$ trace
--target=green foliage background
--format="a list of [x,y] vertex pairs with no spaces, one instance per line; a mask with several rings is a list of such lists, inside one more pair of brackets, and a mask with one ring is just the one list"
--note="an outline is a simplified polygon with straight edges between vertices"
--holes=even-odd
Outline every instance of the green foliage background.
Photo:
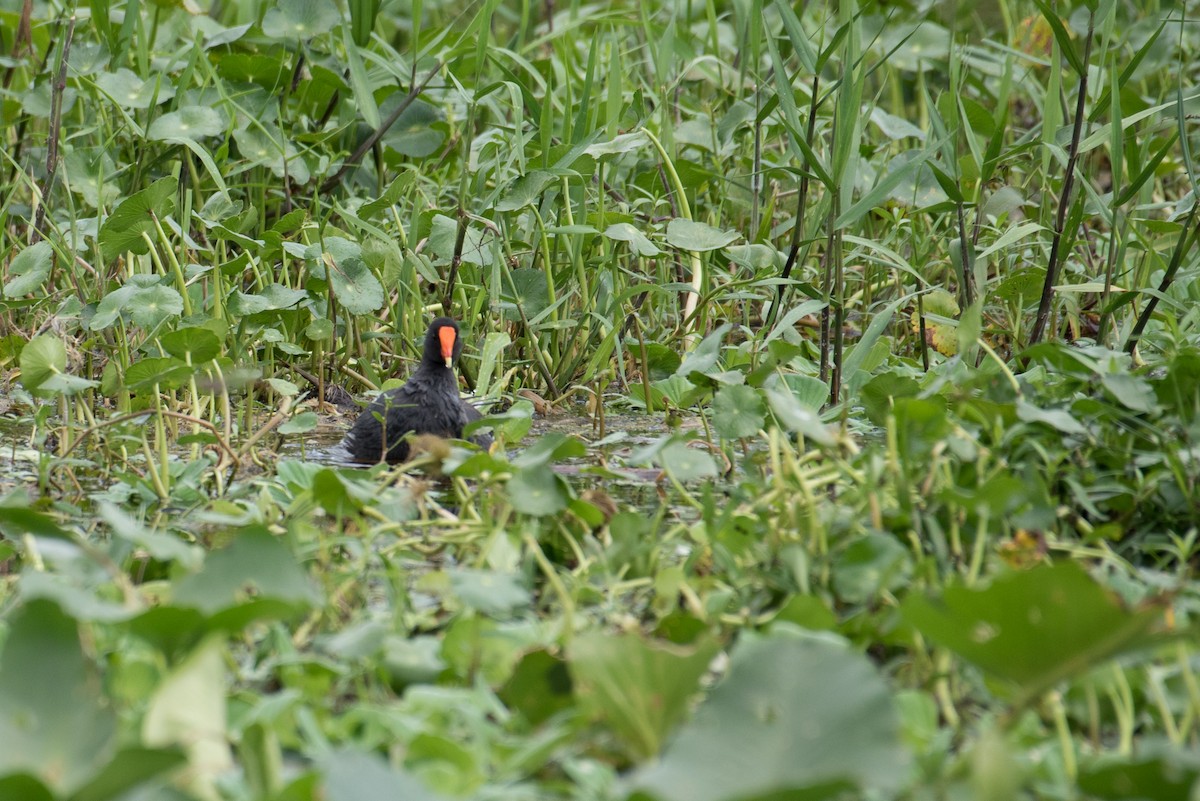
[[[762,0],[580,3],[281,0],[277,3],[1,2],[0,7],[0,352],[7,473],[0,502],[0,799],[327,799],[1189,798],[1199,793],[1200,657],[1195,640],[1200,372],[1195,190],[1196,2],[796,3]],[[443,312],[462,319],[470,341],[459,369],[501,444],[489,454],[455,444],[399,469],[338,467],[326,451],[328,410],[306,395],[308,385],[370,391],[406,374],[429,319]]]

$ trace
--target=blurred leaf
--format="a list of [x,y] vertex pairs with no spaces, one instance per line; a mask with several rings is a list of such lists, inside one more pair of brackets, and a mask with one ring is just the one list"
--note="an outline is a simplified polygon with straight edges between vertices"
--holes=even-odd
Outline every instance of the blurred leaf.
[[321,761],[325,801],[365,801],[369,799],[402,799],[406,801],[440,801],[443,797],[426,788],[420,781],[404,771],[390,766],[376,754],[345,750],[331,753]]
[[874,599],[882,592],[895,590],[909,582],[912,571],[912,562],[909,550],[893,536],[875,533],[868,533],[852,542],[836,559],[833,566],[833,586],[839,598],[850,603],[863,603]]
[[719,472],[716,463],[710,454],[697,448],[693,448],[678,439],[674,439],[659,450],[657,460],[663,469],[680,482],[685,482],[717,476]]
[[49,242],[41,241],[21,251],[8,266],[9,281],[4,285],[3,294],[5,298],[18,298],[39,290],[49,276],[53,261],[53,250]]
[[275,7],[268,9],[262,19],[262,27],[264,35],[276,39],[286,39],[293,38],[305,40],[330,31],[342,18],[336,6],[329,0],[279,0]]
[[708,638],[688,647],[648,641],[636,634],[611,635],[591,631],[575,638],[568,648],[568,665],[581,705],[602,717],[618,737],[618,741],[634,759],[641,760],[656,755],[672,731],[685,715],[689,702],[720,645]]
[[[432,155],[442,147],[446,137],[444,125],[437,126],[443,119],[437,108],[421,100],[414,100],[404,110],[382,138],[381,142],[387,148],[405,157],[419,159]],[[388,97],[380,106],[380,114],[385,117],[389,116],[400,103],[407,99],[407,93],[398,91]]]
[[152,387],[156,385],[162,390],[168,390],[184,386],[195,371],[183,362],[169,357],[143,359],[130,366],[125,373],[124,387],[128,389],[138,390]]
[[812,408],[800,402],[787,388],[768,387],[764,391],[772,412],[779,424],[787,430],[801,435],[823,446],[832,446],[835,441],[832,435]]
[[524,514],[539,516],[555,514],[566,508],[570,496],[561,478],[547,465],[535,465],[517,470],[507,484],[509,496],[515,510]]
[[153,140],[163,140],[186,139],[195,141],[201,138],[219,136],[224,130],[224,122],[218,110],[205,106],[186,106],[157,117],[147,130],[147,138]]
[[1172,749],[1173,753],[1154,755],[1142,754],[1137,758],[1126,761],[1111,758],[1104,763],[1081,767],[1078,786],[1088,797],[1110,801],[1125,801],[1132,798],[1141,801],[1176,801],[1195,798],[1200,779],[1200,759],[1194,749],[1182,750]]
[[723,386],[714,397],[712,405],[712,423],[718,434],[724,439],[738,439],[755,436],[763,426],[765,421],[765,406],[759,391],[747,386]]
[[905,619],[925,636],[951,650],[972,663],[1017,686],[1019,701],[1034,699],[1060,682],[1121,655],[1163,640],[1163,610],[1154,604],[1131,612],[1073,561],[999,576],[984,588],[950,587],[936,600],[910,594],[900,608]]
[[465,605],[488,616],[502,619],[511,617],[515,610],[528,606],[531,602],[531,594],[517,575],[501,573],[494,571],[463,568],[456,568],[448,571],[453,592]]
[[207,796],[215,792],[215,780],[233,767],[227,731],[225,647],[221,636],[212,636],[200,645],[181,663],[170,671],[158,685],[150,698],[141,726],[143,742],[153,747],[180,746],[186,751],[188,759],[186,782],[194,792]]
[[210,553],[201,571],[175,581],[174,602],[180,605],[194,607],[209,616],[238,604],[247,589],[253,588],[257,597],[272,599],[296,606],[306,606],[316,602],[317,598],[306,574],[282,540],[271,535],[264,527],[255,526],[239,530],[229,547]]
[[664,801],[735,801],[753,798],[814,799],[840,797],[855,788],[887,798],[907,783],[909,758],[898,737],[896,716],[890,691],[870,661],[838,642],[776,634],[765,637],[744,634],[732,656],[729,672],[673,740],[660,760],[636,771],[628,778],[629,785]]
[[100,701],[98,680],[91,675],[81,648],[76,622],[51,601],[37,600],[25,604],[9,617],[7,634],[0,657],[0,744],[0,775],[26,772],[44,782],[58,794],[68,794],[85,786],[102,768],[115,752],[116,719],[113,711]]
[[519,712],[533,725],[537,726],[553,715],[571,707],[573,699],[573,686],[566,661],[555,656],[542,648],[525,654],[517,664],[509,678],[498,694],[506,706]]

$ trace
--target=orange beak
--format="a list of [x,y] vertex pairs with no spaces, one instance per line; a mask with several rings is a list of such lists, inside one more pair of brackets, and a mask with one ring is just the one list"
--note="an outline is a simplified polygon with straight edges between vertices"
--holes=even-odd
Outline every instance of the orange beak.
[[454,348],[456,341],[456,332],[454,328],[447,326],[438,329],[438,335],[441,346],[441,353],[444,359],[447,368],[451,368],[453,363]]

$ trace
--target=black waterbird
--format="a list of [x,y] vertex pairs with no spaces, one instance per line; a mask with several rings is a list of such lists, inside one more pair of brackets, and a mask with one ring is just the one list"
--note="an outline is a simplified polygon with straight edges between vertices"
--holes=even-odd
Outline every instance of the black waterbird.
[[[341,443],[356,462],[370,463],[384,461],[395,463],[407,460],[410,455],[410,435],[432,435],[449,438],[462,438],[465,425],[483,418],[479,411],[461,398],[453,366],[463,347],[457,322],[449,318],[439,317],[432,322],[426,334],[421,362],[404,386],[379,394],[358,417]],[[483,449],[490,447],[493,438],[480,432],[469,439]]]

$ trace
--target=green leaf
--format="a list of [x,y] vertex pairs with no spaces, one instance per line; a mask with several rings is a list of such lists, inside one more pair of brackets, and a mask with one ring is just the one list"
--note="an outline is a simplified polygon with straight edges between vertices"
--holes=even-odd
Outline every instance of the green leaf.
[[[794,393],[785,387],[770,387],[763,390],[776,420],[786,430],[797,433],[823,446],[833,446],[834,438],[811,407],[799,400]],[[822,382],[817,381],[826,395],[829,391]]]
[[518,575],[464,568],[459,568],[448,571],[453,592],[465,605],[488,616],[503,619],[511,617],[515,610],[529,606],[532,596]]
[[256,597],[280,601],[290,606],[303,607],[315,602],[316,596],[307,575],[283,541],[273,536],[263,527],[254,526],[239,531],[228,547],[210,554],[200,572],[181,578],[175,582],[174,602],[181,606],[195,608],[209,616],[239,604],[247,588],[254,588]]
[[628,781],[632,788],[648,792],[661,801],[733,801],[756,797],[811,799],[841,797],[889,797],[907,782],[909,756],[899,741],[896,715],[889,688],[870,661],[840,642],[775,633],[764,638],[745,633],[731,659],[729,673],[676,736],[659,761],[634,772]]
[[653,257],[659,255],[661,251],[644,233],[630,223],[616,223],[608,227],[603,233],[606,238],[629,243],[634,252],[643,257]]
[[503,212],[514,211],[535,203],[547,186],[555,180],[555,176],[551,173],[540,170],[534,170],[514,179],[501,199],[496,205],[496,210]]
[[175,94],[174,86],[168,81],[162,73],[155,72],[148,79],[144,80],[132,71],[125,68],[121,68],[114,72],[101,73],[96,79],[96,85],[119,106],[126,109],[148,109],[152,103],[160,104],[173,98]]
[[666,240],[671,246],[690,251],[708,251],[720,249],[740,239],[741,235],[735,231],[723,231],[712,226],[683,218],[675,218],[669,222],[666,231]]
[[156,118],[147,131],[147,139],[166,141],[185,139],[195,141],[201,138],[218,136],[224,132],[225,124],[221,114],[213,108],[205,106],[186,106]]
[[573,699],[573,686],[566,662],[543,649],[539,649],[525,654],[517,664],[507,682],[499,691],[498,695],[508,708],[518,711],[533,725],[537,726],[555,714],[571,707]]
[[334,235],[325,240],[325,253],[332,262],[328,273],[338,300],[351,314],[369,314],[383,307],[385,299],[382,285],[362,258],[362,249],[358,243]]
[[987,588],[948,587],[939,599],[910,594],[901,607],[904,618],[928,638],[952,650],[966,660],[1015,685],[1019,701],[1031,700],[1065,680],[1111,659],[1161,640],[1164,623],[1162,610],[1153,604],[1134,612],[1127,609],[1073,561],[998,576]]
[[65,373],[67,362],[67,353],[65,343],[52,333],[37,335],[23,346],[19,361],[21,372],[21,383],[32,392],[38,390],[53,376]]
[[66,795],[86,785],[112,756],[116,745],[116,722],[115,713],[98,697],[96,676],[92,676],[82,650],[76,622],[52,602],[37,599],[22,606],[9,617],[7,634],[0,657],[0,744],[0,775],[21,772],[32,774],[58,794]]
[[122,252],[129,251],[142,256],[148,252],[148,247],[142,235],[146,231],[155,239],[154,215],[160,220],[174,212],[178,181],[173,176],[159,180],[122,201],[104,221],[100,227],[99,240],[104,261],[110,261]]
[[321,761],[321,771],[324,787],[323,801],[364,801],[368,799],[403,799],[407,801],[442,801],[443,797],[426,788],[420,781],[405,771],[392,767],[376,754],[345,750],[332,753]]
[[330,31],[341,19],[341,15],[334,3],[329,0],[279,0],[276,6],[268,10],[263,17],[262,24],[263,33],[270,38],[279,39],[288,39],[293,38],[305,40]]
[[206,328],[190,327],[166,333],[159,338],[159,343],[167,353],[180,359],[190,358],[192,364],[202,364],[216,358],[221,353],[221,341],[215,333]]
[[[106,801],[130,797],[130,791],[186,763],[186,756],[181,750],[173,748],[158,749],[131,747],[122,750],[85,786],[70,797],[70,801]],[[20,795],[21,800],[28,801],[28,796]],[[5,797],[0,789],[0,797]]]
[[663,642],[650,642],[635,634],[612,635],[591,631],[572,640],[568,653],[568,664],[580,705],[602,718],[613,729],[619,743],[634,759],[641,760],[655,755],[687,711],[689,701],[697,690],[699,682],[719,648],[719,643],[706,638],[691,646],[682,647]]
[[684,482],[717,476],[719,472],[715,461],[708,452],[690,447],[682,441],[674,439],[659,450],[658,461],[662,468],[680,482]]
[[732,327],[728,322],[719,326],[706,336],[693,350],[686,354],[676,373],[680,377],[689,378],[693,372],[705,374],[712,370],[717,364],[724,337]]
[[765,417],[765,406],[759,392],[753,388],[743,385],[723,386],[716,394],[712,402],[713,425],[719,435],[726,439],[738,439],[755,436],[764,425]]
[[566,508],[569,498],[569,494],[562,481],[548,465],[535,465],[517,470],[508,483],[509,496],[514,509],[522,513],[537,516],[543,516],[556,514]]
[[228,740],[226,716],[227,699],[224,637],[215,634],[195,648],[185,660],[171,670],[153,691],[142,722],[142,741],[152,747],[180,746],[187,752],[189,766],[186,782],[204,798],[215,793],[214,780],[234,766]]
[[184,309],[183,298],[175,288],[161,285],[139,289],[129,298],[127,307],[130,318],[134,323],[148,330],[156,328],[168,318],[181,315]]
[[147,389],[157,385],[160,391],[170,390],[185,385],[194,373],[194,369],[181,361],[170,357],[145,358],[133,364],[125,371],[124,384],[127,389],[136,390]]
[[[432,155],[442,147],[446,137],[442,115],[435,106],[420,100],[415,100],[408,105],[381,139],[382,144],[387,148],[405,157],[419,159]],[[399,103],[407,99],[407,93],[397,91],[380,105],[380,116],[389,117]]]
[[53,250],[49,242],[41,241],[23,250],[13,259],[8,268],[10,279],[4,286],[3,292],[4,298],[18,298],[37,291],[44,283],[49,276],[53,261]]

